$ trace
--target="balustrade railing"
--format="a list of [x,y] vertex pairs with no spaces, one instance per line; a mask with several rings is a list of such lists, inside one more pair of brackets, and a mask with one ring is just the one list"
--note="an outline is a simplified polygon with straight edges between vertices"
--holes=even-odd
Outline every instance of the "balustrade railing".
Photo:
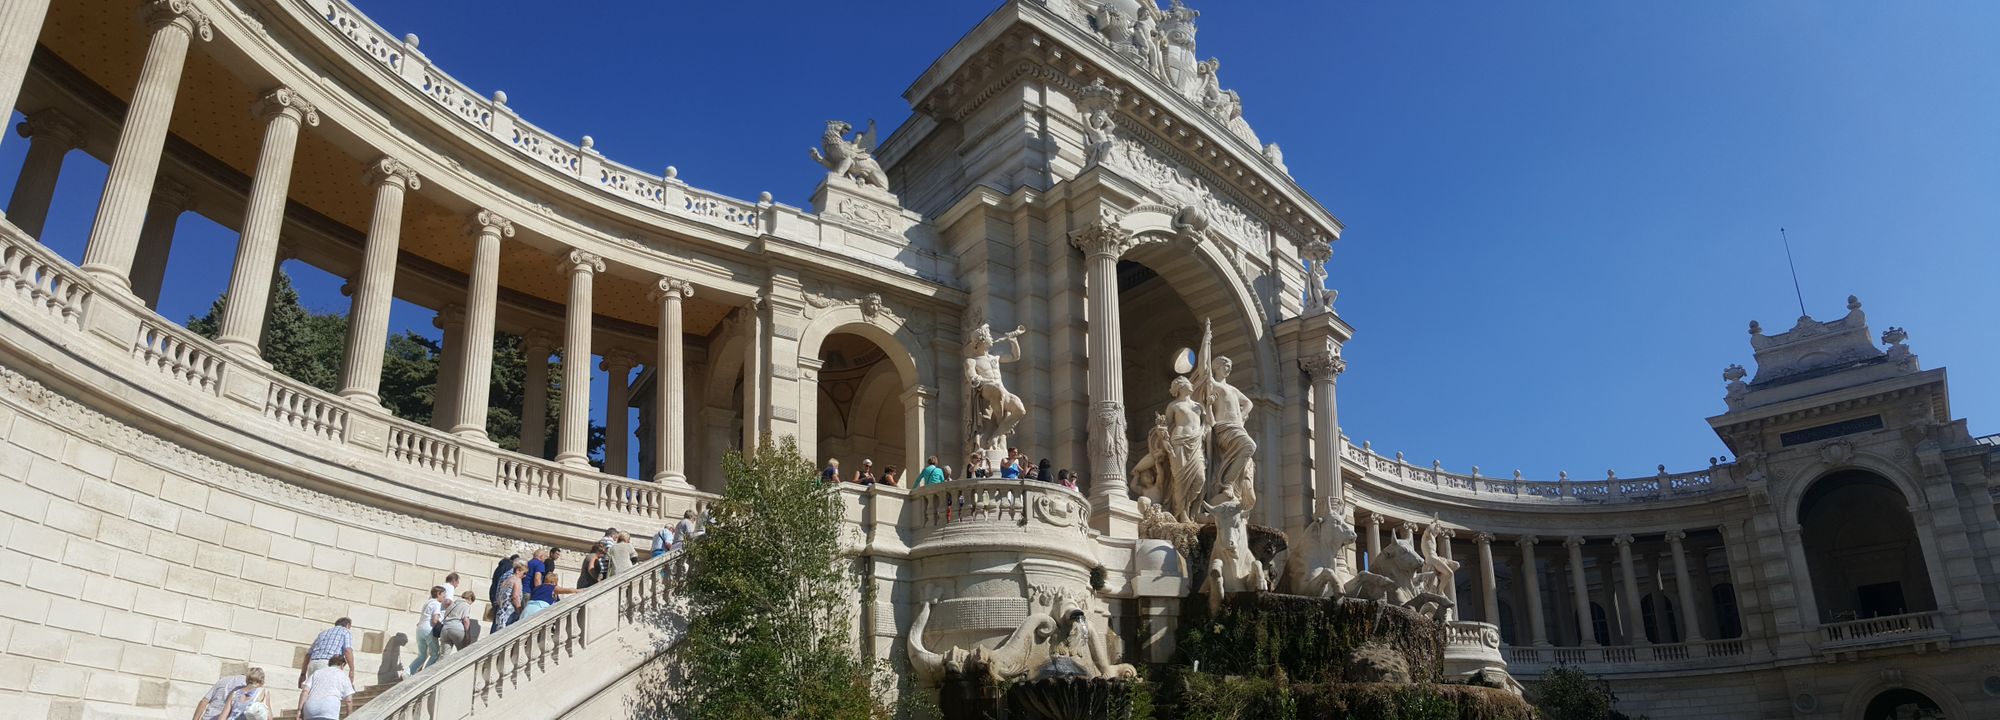
[[410,424],[391,425],[387,453],[392,459],[430,471],[450,475],[457,475],[460,465],[461,451],[457,438]]
[[322,439],[338,442],[344,441],[349,419],[348,409],[341,406],[342,400],[319,395],[315,390],[274,381],[269,386],[265,407],[265,416],[285,425]]
[[1745,658],[1748,653],[1744,639],[1723,639],[1637,646],[1570,647],[1565,648],[1508,646],[1500,650],[1510,665],[1530,671],[1538,670],[1538,666],[1550,663],[1598,667],[1610,671],[1641,671],[1660,667],[1692,664],[1712,664],[1716,660],[1730,661]]
[[549,690],[533,686],[540,678],[575,668],[581,654],[616,631],[629,627],[649,625],[662,628],[677,575],[668,570],[681,562],[684,550],[678,550],[650,559],[562,600],[530,618],[518,622],[455,653],[400,684],[358,709],[352,720],[456,720],[498,711],[498,706],[524,698],[546,696]]
[[46,313],[73,327],[81,328],[84,314],[94,294],[80,272],[56,255],[24,235],[0,233],[0,287],[13,298],[30,308]]
[[657,483],[614,479],[603,482],[600,491],[600,507],[617,512],[649,518],[662,518],[666,515],[665,494]]
[[216,354],[204,348],[196,336],[176,326],[142,318],[132,351],[135,359],[180,383],[186,384],[210,395],[215,395],[221,392],[226,363]]
[[1500,499],[1529,499],[1591,503],[1612,502],[1639,502],[1704,493],[1716,489],[1716,478],[1724,474],[1729,464],[1719,464],[1695,471],[1669,474],[1662,465],[1658,474],[1649,477],[1621,479],[1610,472],[1603,481],[1570,480],[1566,473],[1556,481],[1526,480],[1517,473],[1511,478],[1484,477],[1475,467],[1470,474],[1450,472],[1435,462],[1426,467],[1409,464],[1399,453],[1393,458],[1379,455],[1366,443],[1344,442],[1344,459],[1359,466],[1366,476],[1379,482],[1420,487],[1457,494],[1479,495]]
[[496,483],[504,490],[540,498],[559,499],[563,498],[565,476],[560,468],[551,464],[544,464],[513,457],[501,457],[496,474]]
[[1821,624],[1822,646],[1859,645],[1900,642],[1906,640],[1914,641],[1941,634],[1940,613],[1931,611]]
[[1066,506],[1083,502],[1081,494],[1056,484],[1030,480],[977,479],[952,481],[920,487],[912,491],[909,502],[915,507],[917,528],[932,528],[968,522],[1006,522],[1025,523],[1035,502],[1053,502]]
[[628,201],[738,232],[757,234],[769,229],[764,219],[771,206],[768,202],[752,203],[693,188],[670,175],[653,175],[603,158],[588,142],[573,145],[524,120],[506,107],[503,93],[486,98],[433,65],[417,49],[415,35],[397,39],[344,0],[296,0],[374,62],[455,117],[538,163],[590,186]]

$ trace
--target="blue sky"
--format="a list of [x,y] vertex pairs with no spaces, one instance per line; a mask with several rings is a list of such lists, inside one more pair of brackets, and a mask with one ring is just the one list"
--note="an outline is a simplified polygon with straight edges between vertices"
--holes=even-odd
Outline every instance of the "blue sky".
[[[1721,368],[1751,361],[1744,327],[1755,318],[1774,331],[1790,327],[1798,311],[1777,230],[1789,228],[1808,311],[1823,320],[1840,316],[1848,293],[1862,298],[1875,331],[1901,325],[1926,366],[1953,366],[1954,415],[1971,418],[1974,434],[2000,431],[2000,344],[1991,329],[2000,297],[2000,46],[2000,4],[1835,2],[1517,3],[1235,2],[1200,1],[1200,55],[1221,57],[1223,84],[1243,93],[1247,117],[1265,139],[1281,143],[1296,179],[1349,226],[1332,262],[1341,314],[1358,329],[1340,387],[1342,423],[1353,440],[1499,476],[1519,467],[1531,477],[1651,474],[1654,464],[1692,470],[1723,450],[1702,419],[1722,410]],[[674,164],[689,183],[749,199],[764,190],[803,206],[821,171],[805,155],[827,118],[878,119],[887,131],[909,115],[901,90],[997,3],[884,0],[860,5],[570,2],[554,13],[542,2],[358,0],[360,8],[394,33],[416,32],[432,61],[482,93],[502,88],[523,117],[571,141],[589,133],[606,156],[652,171]],[[49,234],[57,249],[79,258],[104,167],[73,155]],[[228,266],[235,237],[190,216],[175,247],[174,272]],[[179,319],[205,308],[227,278],[168,286],[167,315]],[[310,306],[344,310],[336,278],[295,270]],[[26,142],[0,140],[0,193],[9,190]],[[432,333],[426,312],[401,305],[395,324]]]

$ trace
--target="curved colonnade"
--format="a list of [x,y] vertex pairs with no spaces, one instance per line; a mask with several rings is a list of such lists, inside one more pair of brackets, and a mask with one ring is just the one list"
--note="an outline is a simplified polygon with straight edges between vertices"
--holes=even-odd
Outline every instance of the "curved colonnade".
[[[1191,317],[1221,317],[1217,347],[1247,360],[1267,523],[1294,532],[1326,497],[1344,498],[1362,535],[1355,562],[1439,519],[1439,555],[1459,561],[1453,646],[1509,663],[1523,679],[1558,663],[1608,673],[1654,717],[1692,716],[1679,695],[1750,713],[1851,716],[1865,685],[1811,667],[1891,658],[1902,680],[1957,710],[1978,706],[1980,674],[1907,654],[1986,646],[1996,637],[1981,560],[2000,543],[1989,498],[1975,491],[1995,453],[1944,410],[1942,371],[1910,372],[1782,399],[1773,413],[1736,406],[1710,423],[1745,456],[1695,472],[1597,481],[1499,479],[1410,464],[1340,438],[1333,394],[1349,329],[1309,284],[1339,226],[1290,181],[1276,155],[1164,95],[1038,4],[1010,3],[960,44],[1077,66],[1070,75],[1030,70],[1011,75],[1088,98],[1081,76],[1106,73],[1128,81],[1121,121],[1166,171],[1096,163],[1074,113],[1050,113],[1061,148],[1032,151],[1058,180],[1012,184],[937,179],[930,131],[977,118],[981,101],[938,89],[990,76],[941,61],[911,93],[937,92],[880,152],[916,210],[878,203],[829,177],[810,210],[728,198],[606,159],[588,138],[570,145],[515,115],[501,93],[475,94],[340,0],[149,0],[132,23],[125,0],[9,4],[0,44],[1,88],[18,93],[29,150],[0,230],[0,354],[9,551],[25,571],[0,689],[50,709],[84,695],[121,708],[182,708],[229,662],[295,667],[294,649],[331,616],[354,616],[378,684],[396,681],[398,625],[438,574],[476,570],[523,542],[576,545],[606,525],[648,529],[712,499],[721,452],[768,433],[861,454],[892,447],[902,468],[964,444],[960,325],[1041,322],[1025,338],[1047,349],[1020,374],[1031,417],[1020,436],[1090,471],[1086,491],[985,481],[918,489],[843,487],[864,581],[884,586],[857,616],[867,653],[893,662],[922,596],[1012,583],[1022,592],[1104,584],[1098,615],[1127,638],[1127,656],[1170,657],[1161,626],[1189,580],[1149,561],[1124,483],[1125,449],[1100,438],[1131,433],[1144,405],[1126,393],[1121,338],[1187,333],[1120,310],[1119,295],[1177,297]],[[287,257],[348,279],[352,302],[340,387],[323,391],[273,370],[259,355],[266,302],[230,303],[213,342],[156,314],[177,217],[191,210],[241,234],[228,295],[263,299]],[[1866,470],[1909,503],[1925,608],[1845,619],[1815,601],[1806,489],[1831,473]],[[444,339],[436,412],[428,428],[383,410],[379,382],[393,299],[435,309]],[[530,357],[582,358],[551,379],[529,362],[522,437],[539,437],[552,385],[563,390],[554,457],[498,448],[485,425],[495,335],[516,335]],[[39,243],[66,154],[75,148],[109,164],[109,174],[80,263]],[[943,604],[933,646],[991,641],[1018,598],[958,597]],[[1764,448],[1742,438],[1889,405],[1889,427]],[[1189,231],[1173,198],[1195,197],[1235,238]],[[587,461],[588,407],[609,406],[605,464]],[[999,551],[1026,558],[1005,571],[969,568],[967,557]],[[594,354],[614,379],[599,397],[589,372]],[[139,587],[165,588],[166,602],[139,602]],[[1175,116],[1197,132],[1163,140]],[[1263,231],[1261,256],[1237,234]]]

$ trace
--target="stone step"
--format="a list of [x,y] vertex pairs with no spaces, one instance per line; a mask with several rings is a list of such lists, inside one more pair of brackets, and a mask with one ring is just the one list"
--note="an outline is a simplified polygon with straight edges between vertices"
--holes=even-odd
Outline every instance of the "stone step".
[[[353,709],[358,712],[365,704],[395,687],[395,683],[374,685],[358,691],[353,696]],[[289,707],[281,710],[272,708],[278,711],[273,714],[272,720],[298,720],[297,707]]]

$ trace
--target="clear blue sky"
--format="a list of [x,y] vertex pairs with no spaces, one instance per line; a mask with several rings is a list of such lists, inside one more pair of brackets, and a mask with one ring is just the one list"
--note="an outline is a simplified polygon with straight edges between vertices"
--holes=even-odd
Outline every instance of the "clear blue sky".
[[[1994,337],[2000,263],[2000,4],[1968,2],[1395,3],[1198,1],[1201,55],[1221,57],[1223,84],[1243,93],[1247,116],[1265,139],[1281,143],[1296,179],[1348,225],[1332,270],[1342,315],[1358,328],[1341,385],[1342,422],[1353,440],[1498,476],[1518,467],[1534,477],[1649,474],[1656,463],[1689,470],[1722,450],[1702,419],[1722,410],[1721,368],[1751,361],[1744,327],[1754,317],[1774,331],[1790,327],[1798,311],[1776,229],[1789,228],[1810,313],[1838,318],[1850,292],[1862,298],[1875,331],[1903,325],[1926,366],[1953,367],[1954,412],[1980,433],[2000,430],[2000,341]],[[751,199],[763,190],[802,206],[821,172],[805,155],[827,118],[879,119],[887,130],[909,115],[900,91],[997,2],[887,0],[871,3],[563,3],[360,0],[360,8],[394,33],[417,32],[430,59],[484,94],[502,88],[523,117],[571,141],[589,133],[607,156],[654,172],[671,163],[691,184]],[[78,258],[104,168],[73,157],[64,184],[92,187],[88,197],[60,199],[50,243]],[[227,266],[234,236],[186,219],[174,269]],[[203,309],[227,280],[217,275],[211,286],[169,285],[169,317]],[[345,309],[336,279],[295,270],[313,307]],[[8,188],[26,142],[0,140],[0,191]],[[396,324],[431,332],[425,312],[399,306]]]

